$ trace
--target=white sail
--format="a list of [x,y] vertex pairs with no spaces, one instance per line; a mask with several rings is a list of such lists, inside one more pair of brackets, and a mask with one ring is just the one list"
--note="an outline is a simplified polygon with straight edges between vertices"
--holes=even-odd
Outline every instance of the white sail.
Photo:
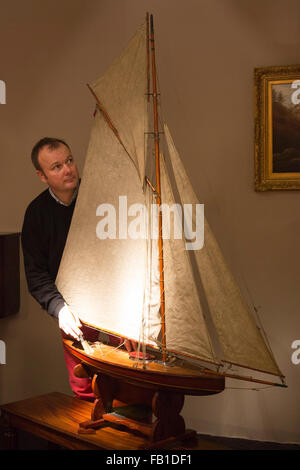
[[[56,282],[58,288],[70,306],[79,316],[86,323],[139,341],[141,331],[146,273],[146,244],[145,235],[141,233],[141,239],[130,238],[130,217],[119,209],[120,198],[126,198],[127,207],[137,204],[145,205],[145,198],[142,189],[145,160],[145,131],[147,131],[147,115],[145,108],[147,87],[146,66],[147,61],[146,38],[146,26],[142,25],[127,48],[102,77],[97,80],[91,88],[108,115],[108,119],[98,110],[95,117],[77,201],[66,245],[61,262]],[[103,239],[103,232],[107,231],[107,239]],[[121,140],[117,139],[115,129]],[[106,213],[104,204],[108,204]]]
[[[204,247],[194,252],[202,283],[212,318],[218,334],[218,338],[222,347],[225,361],[231,362],[246,367],[271,373],[277,375],[282,375],[260,332],[240,292],[239,288],[226,264],[218,244],[206,220],[205,219],[204,236]],[[200,204],[195,194],[166,124],[164,128],[176,183],[182,204]]]
[[161,318],[160,307],[161,303],[160,286],[159,256],[158,243],[157,239],[153,239],[153,234],[158,232],[158,224],[157,215],[153,209],[155,208],[156,200],[151,188],[147,185],[145,188],[146,212],[147,222],[147,271],[145,287],[144,308],[142,329],[141,334],[141,338],[145,343],[160,346],[160,342],[157,340],[161,330]]
[[[124,232],[124,227],[119,220],[119,197],[126,195],[128,207],[133,204],[144,204],[144,197],[137,173],[124,150],[102,116],[96,113],[79,193],[66,245],[61,262],[56,282],[58,288],[71,308],[88,324],[138,340],[142,321],[144,285],[146,272],[146,244],[145,239],[120,238],[120,230]],[[100,227],[105,232],[112,238],[101,239]],[[102,207],[102,217],[98,207]],[[100,206],[104,203],[111,206]]]
[[[171,232],[169,237],[164,233],[166,230],[167,217],[163,217],[163,247],[164,269],[165,304],[166,326],[166,345],[167,349],[195,356],[201,359],[207,360],[215,362],[216,360],[211,344],[199,299],[190,261],[185,246],[185,242],[182,238],[175,239]],[[161,191],[162,203],[165,204],[170,208],[174,207],[175,201],[167,173],[165,163],[163,158],[161,158]]]
[[107,70],[91,87],[107,113],[112,123],[118,131],[120,138],[130,157],[135,165],[143,183],[144,178],[145,159],[144,142],[145,130],[148,131],[147,112],[145,112],[147,104],[147,64],[146,21],[136,33],[123,53],[115,60]]

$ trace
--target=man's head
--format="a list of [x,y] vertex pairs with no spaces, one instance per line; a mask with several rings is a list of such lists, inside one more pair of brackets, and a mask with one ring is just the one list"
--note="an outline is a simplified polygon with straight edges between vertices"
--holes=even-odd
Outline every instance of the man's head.
[[60,197],[64,194],[69,195],[77,187],[79,177],[77,167],[75,163],[70,149],[67,143],[60,139],[46,137],[36,143],[32,150],[31,157],[33,163],[36,169],[38,175],[44,183],[48,184],[55,194]]

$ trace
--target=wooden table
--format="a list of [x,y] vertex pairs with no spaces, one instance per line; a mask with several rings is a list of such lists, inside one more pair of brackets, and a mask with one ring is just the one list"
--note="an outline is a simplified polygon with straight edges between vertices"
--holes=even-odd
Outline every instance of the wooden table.
[[[90,419],[92,404],[58,392],[48,394],[0,406],[2,412],[1,416],[4,432],[5,449],[17,449],[17,443],[16,434],[18,430],[23,430],[64,448],[76,450],[136,450],[144,448],[146,444],[146,439],[139,435],[107,425],[99,429],[93,434],[78,434],[79,423]],[[204,449],[208,450],[229,449],[202,438],[186,443],[182,446],[173,446],[172,449],[195,450]]]

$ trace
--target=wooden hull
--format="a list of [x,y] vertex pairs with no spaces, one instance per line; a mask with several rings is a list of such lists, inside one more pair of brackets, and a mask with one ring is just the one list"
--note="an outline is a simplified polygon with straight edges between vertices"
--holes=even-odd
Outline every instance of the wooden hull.
[[225,378],[223,377],[207,374],[189,364],[184,366],[180,365],[168,365],[154,361],[148,363],[144,369],[143,364],[129,358],[128,352],[122,349],[117,349],[111,346],[105,345],[98,349],[94,349],[91,355],[86,354],[84,350],[76,343],[71,340],[64,339],[63,341],[65,346],[71,353],[85,364],[92,370],[139,387],[143,387],[155,391],[164,391],[177,392],[186,395],[207,395],[219,393],[223,391],[225,387]]

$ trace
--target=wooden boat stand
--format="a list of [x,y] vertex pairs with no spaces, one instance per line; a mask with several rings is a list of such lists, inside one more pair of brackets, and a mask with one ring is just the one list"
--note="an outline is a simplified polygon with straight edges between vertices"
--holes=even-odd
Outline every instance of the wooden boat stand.
[[183,418],[180,414],[184,403],[184,395],[178,392],[157,390],[154,385],[140,385],[106,375],[82,363],[75,366],[74,372],[77,377],[83,378],[92,377],[92,387],[96,398],[93,405],[90,420],[80,423],[78,433],[85,434],[95,433],[97,429],[103,426],[124,426],[133,433],[140,433],[148,439],[144,449],[160,448],[171,443],[196,439],[196,431],[185,429],[185,423]]

